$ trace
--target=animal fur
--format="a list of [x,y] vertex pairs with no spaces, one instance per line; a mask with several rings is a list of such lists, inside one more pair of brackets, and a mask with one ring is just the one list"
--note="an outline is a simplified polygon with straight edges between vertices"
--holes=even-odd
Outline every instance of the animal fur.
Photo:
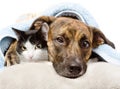
[[[10,46],[7,51],[5,55],[5,64],[3,65],[8,66],[9,66],[21,63],[22,62],[28,62],[35,61],[33,62],[44,60],[48,60],[47,47],[46,36],[44,36],[44,29],[48,28],[46,26],[46,24],[42,23],[44,24],[40,23],[42,24],[39,24],[39,29],[30,29],[27,31],[21,31],[17,29],[13,28],[12,28],[16,34],[18,38],[18,40],[14,40],[10,45]],[[28,48],[27,53],[26,51],[23,56],[21,53],[22,52],[23,52],[22,48],[22,44],[29,43],[28,40],[30,40],[34,39],[34,42],[32,40],[29,45],[27,45]],[[38,49],[36,52],[34,46],[39,44],[41,45],[41,49],[40,47],[38,52]],[[30,50],[30,46],[31,44],[31,49],[33,50]],[[32,41],[34,44],[33,46]],[[32,56],[32,58],[29,57]]]

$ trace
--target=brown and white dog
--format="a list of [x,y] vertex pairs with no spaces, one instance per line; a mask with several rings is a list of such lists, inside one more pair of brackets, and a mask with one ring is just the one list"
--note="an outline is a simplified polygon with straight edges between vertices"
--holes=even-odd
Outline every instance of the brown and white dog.
[[[44,31],[45,33],[46,31],[46,37],[48,48],[48,50],[49,60],[52,61],[54,67],[57,73],[62,76],[70,78],[74,78],[78,77],[82,75],[86,72],[87,66],[87,64],[86,64],[90,57],[92,53],[92,49],[97,47],[102,44],[107,44],[113,47],[114,49],[114,44],[108,40],[100,30],[94,27],[91,27],[80,21],[75,19],[64,17],[58,17],[58,18],[46,16],[42,16],[35,20],[31,28],[37,29],[41,29],[40,28],[41,23],[47,23],[48,25]],[[49,30],[48,28],[49,27]]]

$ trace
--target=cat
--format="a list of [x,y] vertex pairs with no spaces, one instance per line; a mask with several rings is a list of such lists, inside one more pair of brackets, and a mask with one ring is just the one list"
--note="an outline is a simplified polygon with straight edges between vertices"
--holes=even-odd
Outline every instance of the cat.
[[36,30],[20,31],[20,30],[13,28],[12,28],[15,33],[16,33],[18,40],[14,40],[11,44],[7,51],[5,55],[5,64],[3,65],[7,66],[10,66],[16,64],[18,64],[24,62],[37,62],[41,61],[48,60],[47,46],[46,35],[45,37],[46,33],[44,29],[48,29],[48,27],[46,27],[46,24],[43,24],[41,28],[42,29]]

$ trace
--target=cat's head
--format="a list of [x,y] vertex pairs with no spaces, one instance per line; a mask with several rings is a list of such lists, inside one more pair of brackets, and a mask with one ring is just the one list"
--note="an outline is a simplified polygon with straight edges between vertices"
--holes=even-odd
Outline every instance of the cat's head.
[[33,61],[35,62],[43,60],[48,60],[47,46],[47,42],[46,39],[47,41],[46,34],[47,36],[46,32],[48,28],[46,24],[43,24],[41,28],[42,29],[36,30],[32,29],[27,31],[23,31],[13,28],[12,28],[16,34],[18,38],[16,49],[16,51],[18,55],[21,62]]

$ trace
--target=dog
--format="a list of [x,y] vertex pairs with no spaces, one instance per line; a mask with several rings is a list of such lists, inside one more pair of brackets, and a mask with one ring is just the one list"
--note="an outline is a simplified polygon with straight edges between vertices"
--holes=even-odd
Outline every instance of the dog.
[[46,23],[47,24],[49,28],[48,29],[44,29],[44,34],[46,31],[46,38],[48,47],[48,51],[49,59],[53,64],[54,67],[57,73],[62,76],[69,78],[76,78],[83,75],[86,71],[87,67],[87,63],[90,58],[90,57],[92,54],[92,49],[98,47],[98,46],[103,44],[107,44],[113,47],[114,49],[114,44],[106,38],[104,34],[97,28],[89,26],[82,22],[76,19],[71,18],[67,17],[60,17],[46,16],[42,16],[38,18],[37,18],[32,25],[31,29],[40,29],[40,26],[38,26],[42,23]]

